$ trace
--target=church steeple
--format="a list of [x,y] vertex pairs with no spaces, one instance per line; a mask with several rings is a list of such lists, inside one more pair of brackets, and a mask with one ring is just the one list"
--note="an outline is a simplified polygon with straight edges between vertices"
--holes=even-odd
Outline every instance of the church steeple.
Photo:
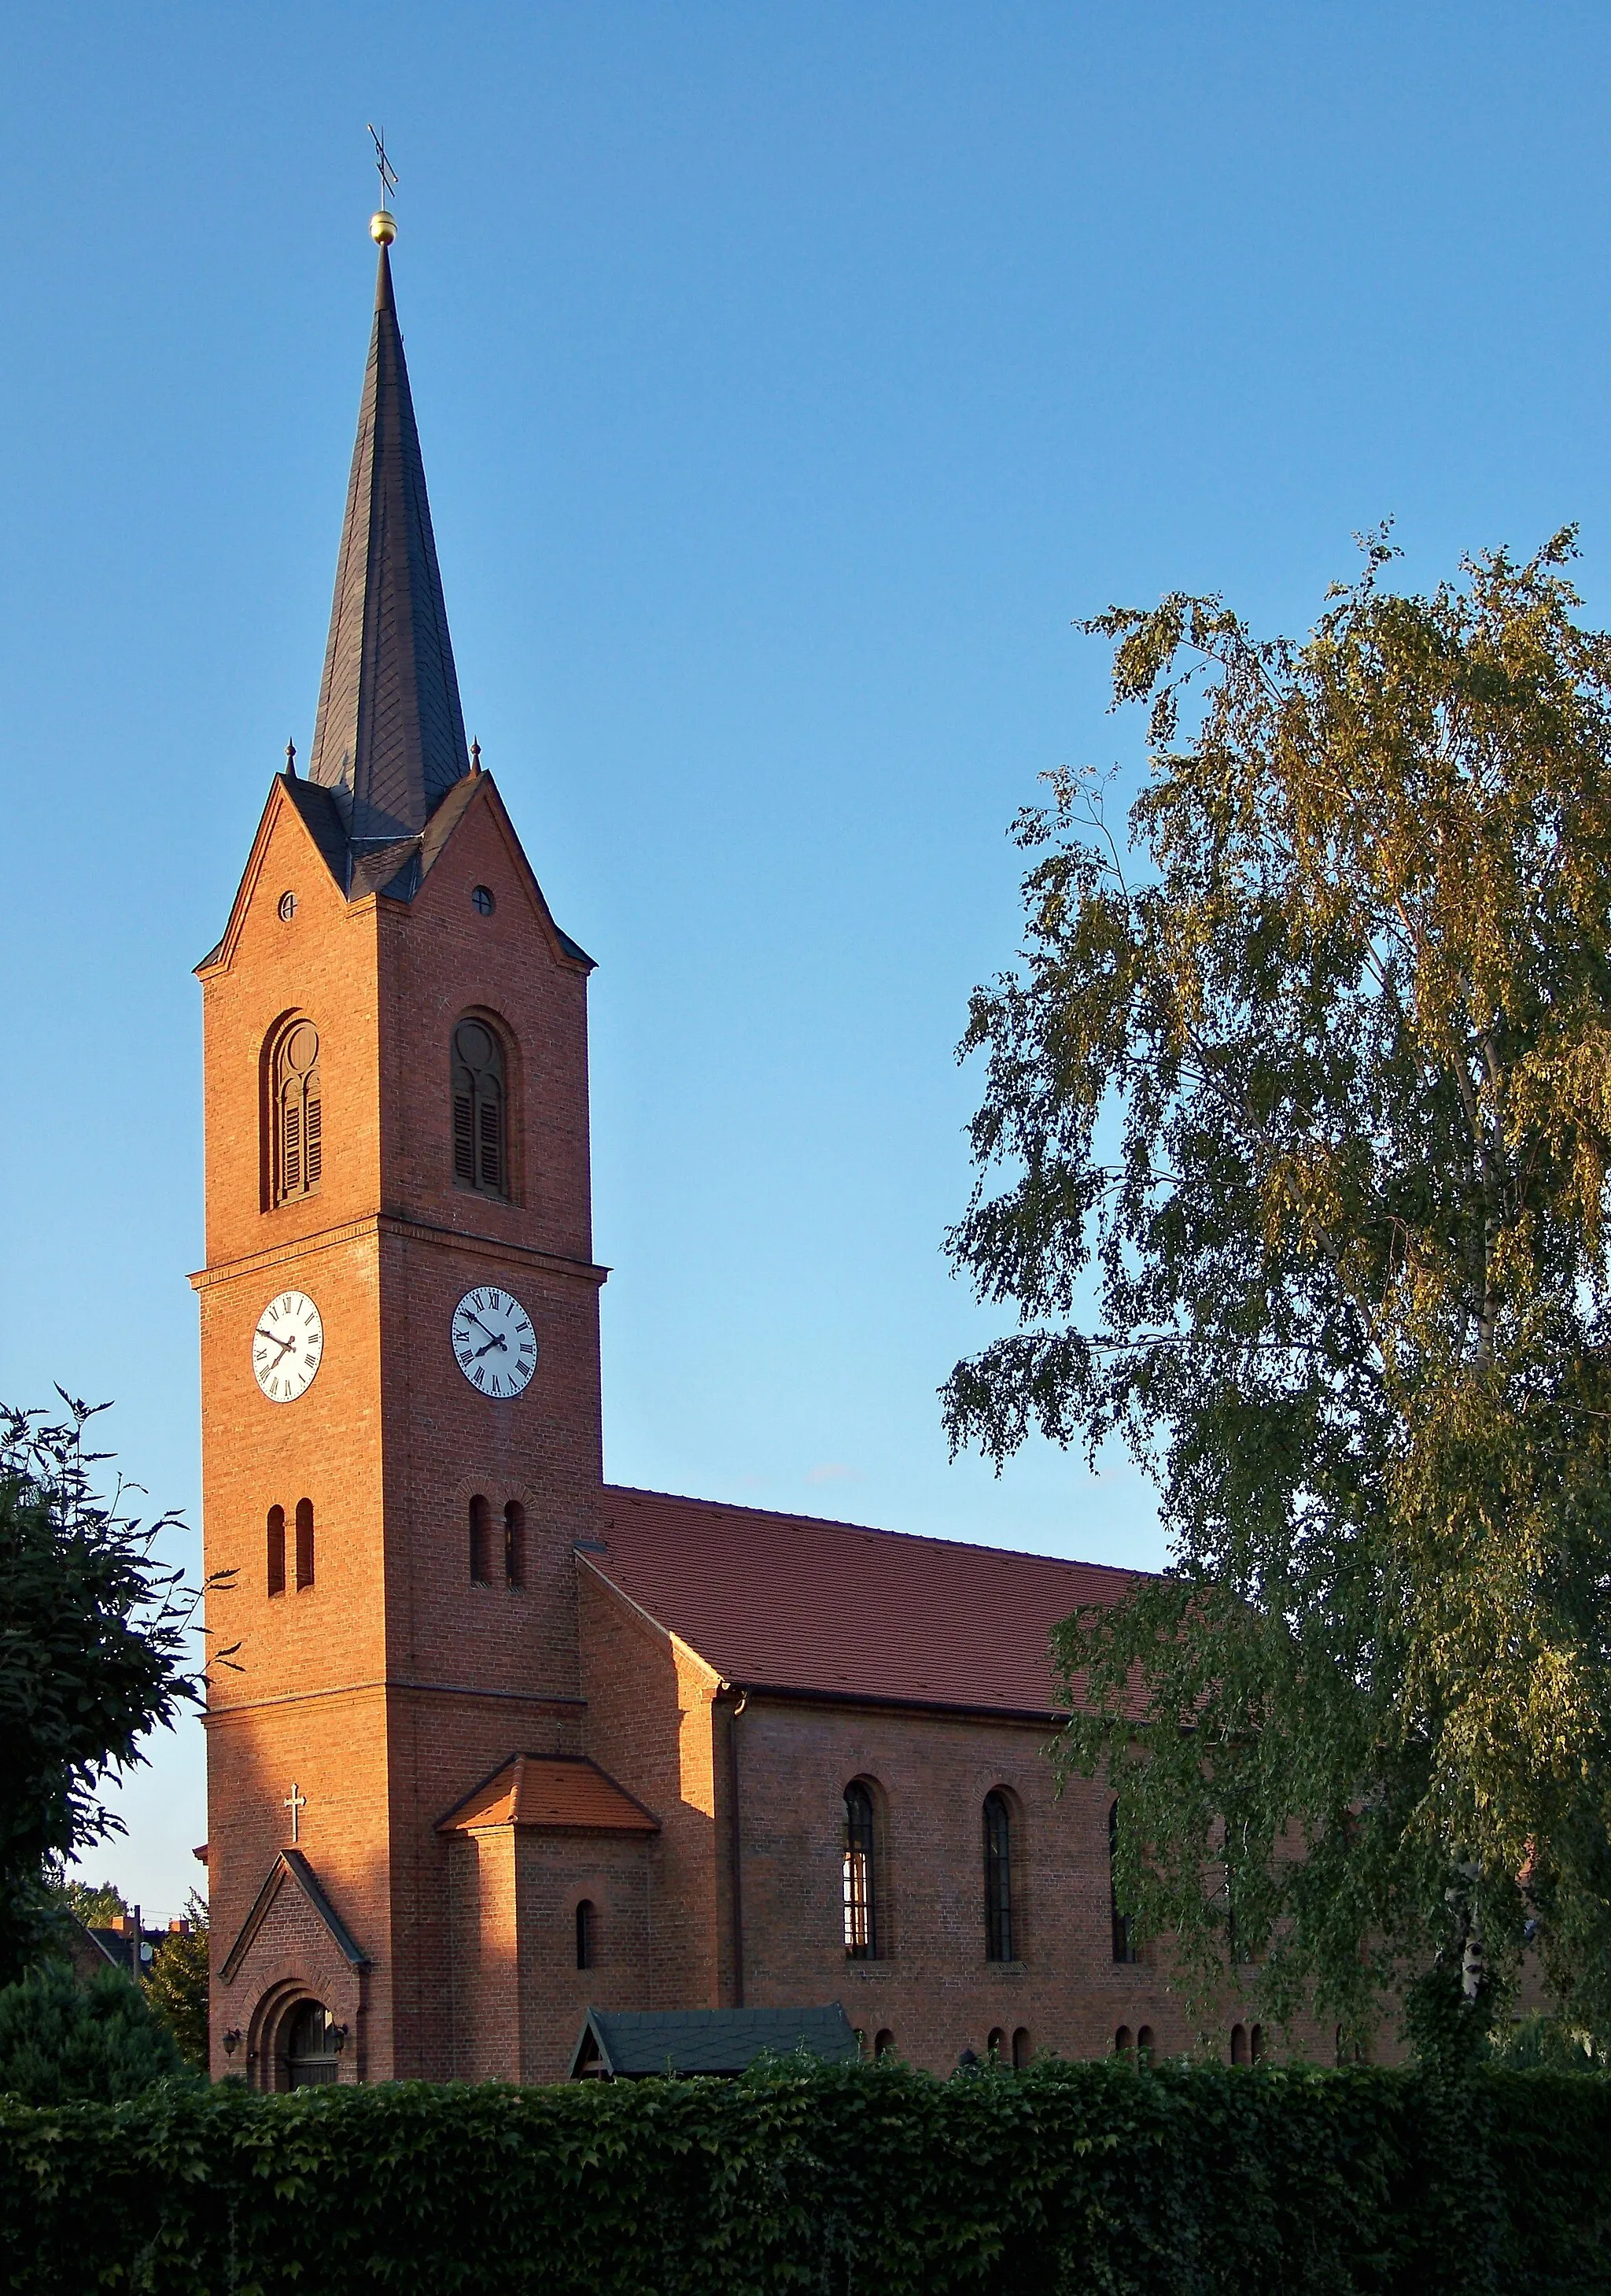
[[388,246],[396,227],[384,213],[372,226],[380,245],[374,317],[348,489],[309,778],[332,791],[356,855],[419,835],[445,794],[470,771],[423,467],[392,287]]

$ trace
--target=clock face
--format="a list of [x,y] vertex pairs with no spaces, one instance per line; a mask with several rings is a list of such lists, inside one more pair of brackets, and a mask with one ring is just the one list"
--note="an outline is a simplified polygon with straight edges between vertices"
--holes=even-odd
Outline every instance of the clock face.
[[253,1374],[262,1392],[271,1402],[284,1403],[298,1399],[311,1384],[323,1357],[323,1334],[320,1314],[312,1298],[298,1290],[278,1293],[261,1312],[252,1339]]
[[480,1391],[493,1398],[506,1398],[520,1394],[529,1383],[536,1365],[538,1347],[532,1322],[519,1300],[500,1288],[484,1287],[468,1292],[458,1302],[452,1317],[451,1341],[455,1358],[465,1378]]

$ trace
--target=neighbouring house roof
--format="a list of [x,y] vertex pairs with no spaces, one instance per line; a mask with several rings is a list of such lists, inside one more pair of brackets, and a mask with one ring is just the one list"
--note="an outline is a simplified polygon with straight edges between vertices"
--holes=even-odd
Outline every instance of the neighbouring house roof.
[[[87,1948],[75,1946],[70,1956],[81,1976],[98,1964],[96,1959],[131,1973],[135,1967],[135,1939],[133,1929],[123,1930],[102,1924],[86,1925],[72,1915],[72,1929],[87,1942]],[[154,1957],[155,1948],[162,1933],[143,1928],[141,1933],[141,1974]]]
[[859,2045],[840,2005],[822,2006],[703,2010],[659,2013],[589,2011],[572,2056],[568,2077],[643,2078],[662,2075],[735,2075],[764,2054],[787,2055],[801,2049],[823,2062],[850,2062],[860,2056]]
[[659,1823],[650,1811],[588,1758],[520,1754],[511,1757],[499,1770],[438,1823],[438,1832],[461,1833],[510,1824],[553,1831],[572,1831],[648,1836],[659,1833]]
[[1043,1715],[1057,1711],[1049,1651],[1050,1629],[1081,1604],[1115,1602],[1139,1575],[1113,1568],[614,1487],[604,1492],[601,1547],[581,1559],[732,1684],[828,1697]]

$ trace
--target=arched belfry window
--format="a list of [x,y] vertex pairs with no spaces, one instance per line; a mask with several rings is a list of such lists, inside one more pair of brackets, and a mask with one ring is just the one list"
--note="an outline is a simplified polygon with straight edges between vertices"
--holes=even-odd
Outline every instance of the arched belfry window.
[[878,1886],[875,1810],[871,1790],[859,1779],[846,1787],[843,1804],[844,1840],[842,1868],[844,1948],[848,1958],[868,1960],[878,1958]]
[[323,1136],[319,1035],[312,1021],[296,1017],[283,1026],[274,1045],[270,1067],[271,1122],[271,1196],[276,1205],[307,1196],[318,1189],[322,1174]]
[[502,1199],[509,1196],[508,1081],[504,1050],[491,1025],[474,1016],[461,1020],[454,1029],[452,1048],[452,1120],[454,1185]]
[[983,1808],[984,1834],[984,1867],[986,1958],[993,1962],[1010,1962],[1015,1959],[1011,1856],[1011,1815],[1007,1797],[998,1790],[986,1794]]

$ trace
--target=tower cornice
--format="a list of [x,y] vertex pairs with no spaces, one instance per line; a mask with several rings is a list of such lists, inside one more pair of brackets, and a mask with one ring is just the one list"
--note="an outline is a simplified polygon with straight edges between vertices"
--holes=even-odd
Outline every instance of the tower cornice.
[[289,1238],[258,1251],[214,1263],[191,1273],[187,1279],[197,1292],[320,1253],[342,1250],[353,1242],[386,1236],[493,1259],[515,1263],[597,1288],[609,1280],[609,1267],[568,1258],[491,1234],[429,1223],[393,1214],[373,1214],[294,1238]]

